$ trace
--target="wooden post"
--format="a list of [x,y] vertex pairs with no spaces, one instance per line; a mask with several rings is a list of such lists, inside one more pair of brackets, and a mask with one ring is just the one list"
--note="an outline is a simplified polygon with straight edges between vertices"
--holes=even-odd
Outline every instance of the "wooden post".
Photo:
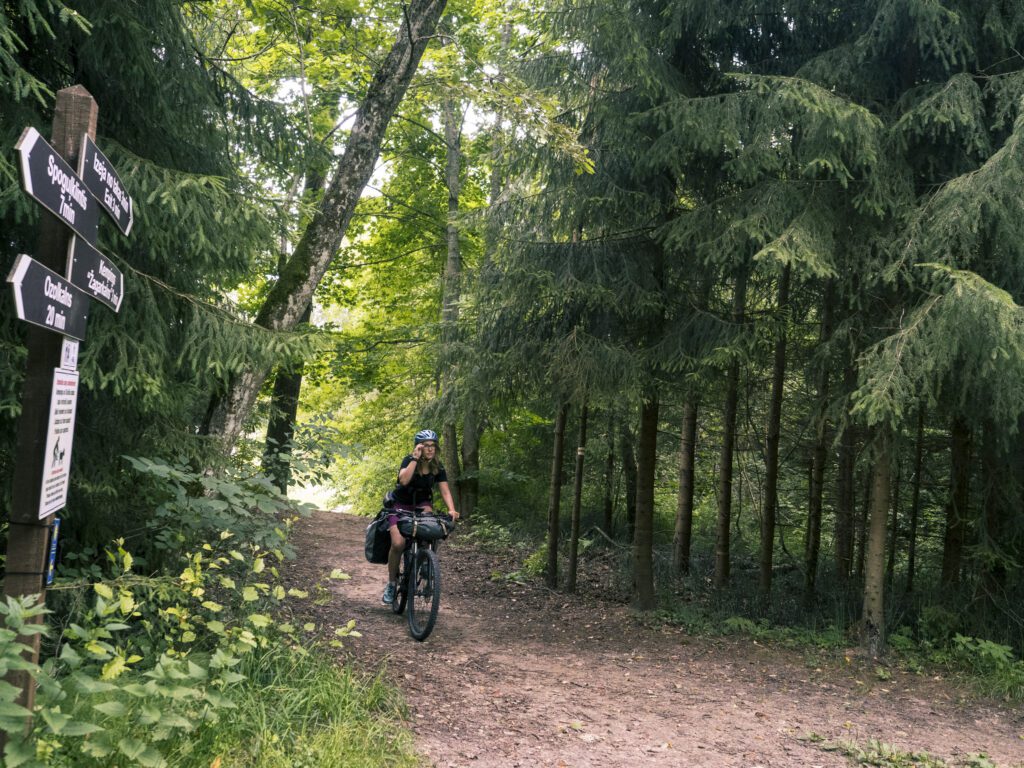
[[[3,595],[10,597],[37,595],[40,603],[45,602],[44,579],[49,529],[54,515],[39,519],[41,487],[44,469],[44,455],[54,371],[61,363],[62,335],[34,325],[28,325],[26,334],[27,366],[21,402],[22,410],[18,426],[14,476]],[[72,167],[76,167],[84,133],[95,139],[98,110],[96,102],[83,86],[74,86],[57,92],[51,144]],[[61,275],[65,273],[71,230],[49,212],[43,210],[34,259]],[[35,697],[35,681],[27,672],[17,671],[8,674],[6,680],[22,690],[18,703],[32,710]],[[19,638],[31,647],[31,661],[38,664],[40,640],[38,635]]]

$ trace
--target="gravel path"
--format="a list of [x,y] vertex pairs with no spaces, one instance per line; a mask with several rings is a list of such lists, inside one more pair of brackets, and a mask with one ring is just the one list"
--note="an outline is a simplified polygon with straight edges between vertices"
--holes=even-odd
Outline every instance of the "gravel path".
[[[1024,767],[1024,711],[972,700],[946,681],[910,675],[894,669],[884,681],[856,653],[816,666],[794,651],[763,646],[747,638],[705,638],[644,624],[624,605],[599,599],[585,588],[578,597],[552,593],[538,584],[491,578],[515,566],[454,537],[441,550],[443,582],[441,613],[432,635],[422,644],[409,638],[404,620],[379,603],[386,569],[366,562],[362,552],[366,518],[320,511],[298,525],[296,544],[301,557],[286,567],[289,582],[309,589],[318,582],[330,589],[330,599],[319,605],[310,600],[306,618],[330,629],[354,618],[363,637],[346,640],[347,661],[372,667],[385,660],[389,677],[402,688],[410,709],[411,726],[425,763],[440,768],[680,766],[691,768],[779,768],[852,765],[848,758],[823,748],[814,739],[886,742],[902,750],[925,752],[954,766],[967,765],[969,756],[984,753],[1001,768]],[[352,577],[348,581],[328,581],[326,575],[338,567]]]

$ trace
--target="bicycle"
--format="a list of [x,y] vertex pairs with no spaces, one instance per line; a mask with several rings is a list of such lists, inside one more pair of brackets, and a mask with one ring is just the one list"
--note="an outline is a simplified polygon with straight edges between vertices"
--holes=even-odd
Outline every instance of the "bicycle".
[[406,613],[410,635],[415,639],[422,642],[429,636],[436,622],[440,603],[441,585],[440,568],[436,550],[439,542],[448,536],[454,526],[454,521],[444,515],[417,512],[402,514],[399,518],[399,531],[406,537],[407,545],[401,560],[396,594],[391,606],[395,614]]

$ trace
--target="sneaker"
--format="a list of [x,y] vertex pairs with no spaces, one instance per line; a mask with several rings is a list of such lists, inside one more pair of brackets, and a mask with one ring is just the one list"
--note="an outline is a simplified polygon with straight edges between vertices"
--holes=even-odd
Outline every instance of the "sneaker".
[[394,602],[396,595],[396,585],[389,582],[384,591],[382,598],[382,604],[389,605]]

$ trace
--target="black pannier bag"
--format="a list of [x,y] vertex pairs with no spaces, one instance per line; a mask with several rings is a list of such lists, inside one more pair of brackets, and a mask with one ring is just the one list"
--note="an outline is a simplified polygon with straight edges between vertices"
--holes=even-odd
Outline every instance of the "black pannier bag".
[[376,564],[387,564],[390,546],[390,535],[388,530],[386,510],[382,509],[375,518],[367,527],[365,537],[365,556],[368,562]]

